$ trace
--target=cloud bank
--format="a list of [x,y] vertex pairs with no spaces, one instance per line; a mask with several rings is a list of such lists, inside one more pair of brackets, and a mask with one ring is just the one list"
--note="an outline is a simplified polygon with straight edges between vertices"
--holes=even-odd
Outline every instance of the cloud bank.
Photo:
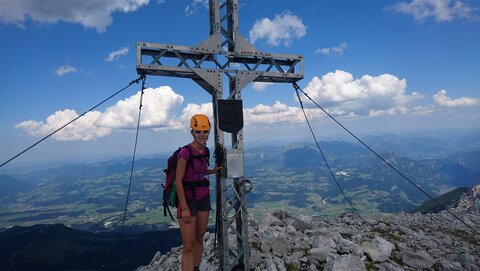
[[107,28],[113,23],[112,13],[119,12],[127,13],[135,11],[141,7],[148,4],[150,0],[104,0],[100,1],[94,0],[70,1],[46,0],[39,1],[25,0],[13,0],[15,1],[2,0],[0,3],[0,21],[7,23],[14,24],[22,28],[25,28],[25,22],[29,19],[36,22],[43,23],[56,23],[60,21],[79,24],[87,28],[93,28],[100,33],[105,32]]
[[[289,106],[278,101],[276,101],[273,105],[269,105],[259,104],[251,108],[244,109],[244,117],[245,125],[260,125],[264,126],[273,124],[277,126],[301,123],[305,121],[305,118],[300,108],[293,106]],[[317,120],[322,118],[322,114],[319,110],[311,109],[306,109],[306,113],[309,118],[313,120]]]
[[[136,128],[140,98],[140,91],[134,95],[124,100],[119,101],[114,105],[107,108],[104,112],[96,111],[90,112],[70,125],[53,135],[53,138],[60,141],[91,140],[105,136],[116,130],[131,130]],[[165,86],[153,89],[149,88],[145,89],[142,110],[141,122],[140,124],[142,128],[151,128],[157,130],[172,130],[184,128],[183,122],[179,119],[175,117],[174,110],[178,108],[184,101],[183,97],[174,92],[170,87]],[[30,120],[19,123],[15,127],[23,130],[28,134],[32,136],[46,136],[80,115],[75,110],[69,109],[58,111],[51,115],[44,121],[38,121]]]
[[[82,140],[86,141],[105,136],[111,133],[111,129],[106,127],[101,127],[94,125],[95,121],[100,117],[101,113],[97,111],[93,111],[88,113],[81,118],[80,118],[72,125],[67,126],[55,134],[53,138],[60,141],[73,141]],[[56,112],[48,117],[45,122],[40,122],[31,120],[22,122],[14,127],[22,129],[31,136],[45,136],[53,132],[70,121],[79,116],[74,110],[66,109],[65,110]]]
[[452,99],[447,96],[446,97],[447,91],[442,89],[434,95],[433,96],[433,100],[435,105],[446,107],[456,107],[461,106],[459,107],[471,106],[480,105],[480,99],[471,98],[467,97],[463,97],[455,99]]
[[268,18],[264,18],[256,21],[253,27],[249,33],[251,44],[260,39],[266,39],[268,44],[273,46],[277,46],[282,44],[288,46],[292,43],[294,38],[298,39],[306,35],[306,31],[307,27],[302,22],[301,18],[291,14],[290,12],[286,11],[281,14],[277,14],[273,20],[271,20]]
[[321,104],[326,105],[331,113],[338,116],[345,115],[353,116],[360,115],[378,116],[383,115],[392,115],[398,113],[407,113],[409,104],[416,100],[424,98],[422,94],[415,92],[411,94],[406,94],[406,90],[407,84],[405,79],[400,79],[394,75],[384,74],[378,76],[364,75],[358,79],[354,79],[352,74],[339,70],[325,74],[321,77],[314,77],[305,88],[305,92],[314,100]]
[[[354,117],[375,118],[383,116],[406,115],[413,116],[430,114],[445,107],[457,107],[476,106],[480,105],[480,99],[463,97],[453,99],[447,96],[447,90],[441,90],[432,96],[432,103],[428,105],[418,105],[416,101],[425,100],[425,95],[415,92],[407,93],[407,84],[406,79],[402,79],[390,74],[383,74],[375,76],[365,75],[355,79],[353,75],[345,71],[337,70],[321,76],[314,76],[304,89],[305,93],[324,108],[332,116],[350,118]],[[175,113],[183,107],[184,98],[167,86],[162,87],[145,89],[143,103],[141,121],[141,128],[159,132],[164,131],[188,129],[189,119],[193,114],[204,113],[212,119],[213,115],[212,103],[199,104],[189,103],[182,108],[181,114]],[[104,112],[96,111],[90,112],[75,122],[55,134],[52,138],[62,141],[83,140],[87,141],[106,136],[115,131],[124,130],[132,130],[136,128],[140,96],[139,92],[107,108]],[[304,115],[298,105],[297,97],[293,96],[292,106],[278,100],[270,105],[261,103],[249,108],[244,108],[244,116],[245,126],[256,127],[279,127],[283,126],[290,127],[304,121]],[[45,121],[26,120],[14,126],[32,137],[46,136],[78,116],[77,111],[70,109],[65,109],[48,116]],[[306,113],[309,119],[313,121],[321,120],[325,117],[324,113],[313,105],[307,98],[302,96]]]

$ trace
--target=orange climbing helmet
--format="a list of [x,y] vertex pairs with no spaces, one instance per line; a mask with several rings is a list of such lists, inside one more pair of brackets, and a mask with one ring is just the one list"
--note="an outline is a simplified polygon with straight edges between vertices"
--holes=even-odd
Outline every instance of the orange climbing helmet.
[[190,128],[194,130],[210,130],[211,127],[210,122],[207,116],[203,114],[196,114],[191,117],[190,126]]

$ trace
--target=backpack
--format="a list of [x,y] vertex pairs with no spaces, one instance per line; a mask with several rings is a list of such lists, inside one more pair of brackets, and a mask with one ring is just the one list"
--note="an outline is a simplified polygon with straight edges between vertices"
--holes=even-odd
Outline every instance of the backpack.
[[[178,148],[168,159],[167,162],[167,167],[164,171],[166,178],[165,185],[162,184],[163,188],[163,202],[164,216],[167,216],[167,211],[172,220],[174,220],[169,207],[178,208],[178,196],[176,192],[175,178],[179,152],[184,148],[188,149],[189,154],[189,158],[187,161],[186,167],[190,166],[193,167],[193,159],[201,159],[206,158],[207,162],[207,166],[209,165],[210,153],[209,149],[206,147],[204,155],[193,155],[190,145],[186,145]],[[209,181],[201,184],[197,184],[197,182],[188,182],[184,183],[184,187],[191,187],[193,194],[195,186],[210,186]]]

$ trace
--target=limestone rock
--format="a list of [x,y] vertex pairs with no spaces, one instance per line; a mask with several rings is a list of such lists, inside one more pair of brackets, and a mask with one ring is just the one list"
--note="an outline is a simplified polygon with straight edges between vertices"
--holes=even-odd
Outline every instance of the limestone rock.
[[462,271],[463,269],[461,263],[457,262],[453,262],[445,260],[441,260],[434,265],[435,270],[442,271]]
[[311,258],[313,262],[322,263],[326,262],[327,256],[330,254],[336,253],[336,250],[335,250],[330,247],[324,246],[320,246],[322,247],[316,247],[311,249],[310,252]]
[[[265,213],[260,221],[250,221],[249,226],[250,258],[249,270],[261,271],[306,270],[362,270],[397,271],[430,270],[445,270],[449,271],[466,270],[480,271],[480,237],[446,212],[426,215],[402,213],[389,215],[385,214],[372,215],[366,219],[377,223],[368,223],[349,212],[339,217],[321,217],[295,216],[282,210],[273,214]],[[177,247],[164,254],[156,253],[149,265],[136,269],[140,271],[180,270],[181,256],[181,247]],[[201,271],[219,270],[218,251],[214,249],[214,234],[206,233],[204,241],[204,251],[200,267]],[[480,225],[480,215],[469,212],[458,212],[458,216],[470,225]],[[234,235],[228,237],[233,247],[236,243],[236,239]]]
[[356,256],[350,255],[343,255],[335,257],[332,261],[328,263],[324,270],[325,271],[365,271],[367,270],[364,263],[361,259],[361,258]]
[[362,245],[363,248],[371,260],[378,262],[382,262],[388,260],[394,247],[393,244],[386,240],[380,237],[376,236],[375,239],[369,242],[363,242]]
[[432,258],[427,252],[423,251],[413,252],[409,251],[405,251],[401,256],[402,262],[413,268],[428,269],[432,268],[435,262]]

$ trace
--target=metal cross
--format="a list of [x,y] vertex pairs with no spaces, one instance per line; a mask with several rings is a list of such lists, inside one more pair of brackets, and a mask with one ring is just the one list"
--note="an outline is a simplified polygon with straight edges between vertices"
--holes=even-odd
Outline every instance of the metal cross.
[[[224,151],[223,159],[216,157],[217,161],[222,160],[223,171],[216,176],[217,235],[219,242],[219,253],[220,270],[224,271],[229,270],[238,265],[243,265],[244,271],[249,269],[248,215],[247,210],[246,194],[251,188],[250,182],[245,180],[244,165],[243,114],[237,115],[241,122],[241,127],[231,133],[231,149],[224,149],[224,131],[219,121],[222,117],[218,107],[226,102],[241,102],[241,90],[251,82],[267,82],[290,83],[303,79],[303,57],[299,55],[275,54],[260,52],[239,33],[238,26],[238,0],[209,0],[210,26],[210,36],[198,45],[194,47],[144,42],[137,42],[137,74],[188,78],[192,79],[212,96],[215,143],[216,148],[221,147]],[[223,98],[222,74],[227,76],[229,84],[229,92],[227,98]]]

